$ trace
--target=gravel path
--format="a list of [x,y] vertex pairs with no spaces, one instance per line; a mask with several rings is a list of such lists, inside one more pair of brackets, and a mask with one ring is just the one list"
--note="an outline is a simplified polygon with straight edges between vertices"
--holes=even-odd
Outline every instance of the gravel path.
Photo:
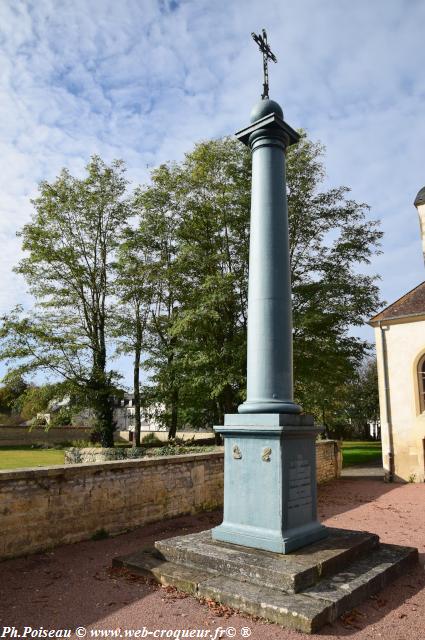
[[385,473],[380,460],[379,462],[371,464],[365,465],[355,465],[343,468],[340,475],[344,478],[365,477],[378,477],[383,478]]
[[[80,626],[87,627],[87,638],[93,637],[93,630],[120,629],[124,639],[126,629],[169,630],[186,629],[212,630],[212,638],[217,627],[234,628],[238,639],[250,628],[252,640],[294,639],[299,640],[302,634],[227,611],[223,608],[199,602],[193,598],[181,596],[172,590],[158,587],[110,569],[112,557],[132,552],[158,539],[211,527],[220,522],[220,513],[214,512],[194,517],[184,517],[140,528],[127,534],[99,541],[88,541],[60,547],[50,552],[7,561],[0,564],[0,625],[15,626],[22,632],[24,626],[49,629],[75,629]],[[425,484],[398,485],[385,483],[379,478],[343,478],[319,488],[319,514],[324,524],[345,528],[364,529],[378,533],[382,541],[419,547],[421,565],[395,582],[377,597],[370,598],[350,615],[332,625],[325,626],[319,635],[309,637],[336,638],[351,636],[355,639],[418,640],[425,637],[425,576],[424,572],[425,536]]]

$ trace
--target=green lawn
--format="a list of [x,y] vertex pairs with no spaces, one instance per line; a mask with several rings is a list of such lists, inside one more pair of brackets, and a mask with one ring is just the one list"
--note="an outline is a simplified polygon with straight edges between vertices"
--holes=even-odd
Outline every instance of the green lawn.
[[343,459],[343,466],[359,465],[377,462],[381,461],[382,449],[381,442],[357,441],[344,441],[342,445]]
[[[64,464],[64,451],[56,449],[35,449],[28,446],[0,447],[0,469],[10,469],[54,465]],[[381,442],[353,441],[344,441],[342,446],[344,467],[359,464],[365,464],[381,460]]]
[[59,465],[64,463],[64,451],[55,449],[34,449],[29,446],[12,446],[8,447],[0,447],[0,470],[53,465]]

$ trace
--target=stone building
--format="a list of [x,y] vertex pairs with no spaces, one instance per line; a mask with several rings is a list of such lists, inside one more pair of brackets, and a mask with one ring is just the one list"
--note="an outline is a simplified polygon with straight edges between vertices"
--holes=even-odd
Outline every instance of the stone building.
[[[369,323],[375,330],[378,372],[382,443],[383,451],[383,465],[388,479],[415,482],[423,482],[425,478],[425,283],[424,281],[372,318]],[[423,249],[425,258],[425,187],[419,191],[414,203],[418,211]]]
[[[130,433],[134,432],[135,424],[134,394],[125,392],[122,398],[114,398],[114,410],[113,414],[116,430],[120,432],[129,431]],[[142,409],[141,422],[141,432],[159,431],[166,430],[153,415],[148,415]],[[154,415],[155,406],[152,406],[152,412]]]
[[[132,440],[131,434],[135,431],[135,417],[134,394],[125,392],[122,396],[110,398],[113,404],[113,418],[115,425],[115,430],[120,433],[129,432],[129,440]],[[49,402],[47,413],[37,413],[37,420],[44,420],[47,425],[51,424],[52,415],[59,412],[60,410],[72,407],[72,398],[68,395],[60,399],[54,399]],[[155,416],[156,405],[153,405],[149,414],[142,409],[141,422],[141,432],[160,431],[167,430],[158,421]],[[72,415],[72,426],[93,427],[94,413],[90,408],[80,410]]]

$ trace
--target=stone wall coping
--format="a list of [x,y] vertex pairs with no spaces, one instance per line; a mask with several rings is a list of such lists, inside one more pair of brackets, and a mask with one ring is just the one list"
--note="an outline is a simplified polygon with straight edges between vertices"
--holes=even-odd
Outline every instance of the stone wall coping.
[[[152,456],[135,459],[129,459],[109,461],[38,467],[11,469],[13,470],[0,470],[0,482],[10,480],[40,479],[46,477],[64,476],[69,477],[76,475],[81,471],[86,471],[87,474],[96,474],[102,471],[118,469],[133,468],[139,466],[143,468],[157,465],[176,464],[183,462],[189,462],[197,460],[221,458],[224,456],[224,451],[215,451],[217,452],[183,454],[164,456]],[[315,445],[324,445],[339,441],[328,439],[330,440],[317,440]]]
[[32,479],[39,480],[45,477],[51,478],[60,476],[71,477],[74,475],[80,475],[80,471],[85,471],[87,475],[94,474],[104,471],[112,471],[118,469],[132,469],[139,466],[143,468],[154,466],[174,464],[212,459],[221,459],[224,455],[224,451],[218,451],[216,452],[182,454],[165,456],[145,457],[137,459],[130,459],[100,462],[86,463],[40,467],[25,468],[10,470],[0,470],[0,482],[5,481],[27,480]]

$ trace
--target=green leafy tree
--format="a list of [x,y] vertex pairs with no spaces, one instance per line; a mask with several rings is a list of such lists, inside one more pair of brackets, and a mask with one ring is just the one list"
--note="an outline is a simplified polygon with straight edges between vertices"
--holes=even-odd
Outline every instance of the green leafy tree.
[[2,380],[2,387],[0,387],[0,413],[7,417],[13,413],[18,412],[17,401],[23,393],[27,390],[28,386],[27,382],[24,379],[18,372],[12,370],[7,374],[6,374]]
[[367,205],[357,203],[348,198],[349,189],[345,187],[334,188],[324,192],[319,190],[326,174],[322,163],[323,151],[322,145],[313,143],[304,136],[299,144],[289,149],[287,173],[290,238],[290,251],[293,297],[295,391],[298,401],[326,425],[333,415],[339,415],[345,385],[350,384],[370,347],[366,341],[350,335],[350,327],[362,325],[366,319],[380,304],[376,278],[359,272],[359,267],[370,262],[371,255],[377,253],[382,234],[376,222],[366,220]]
[[25,381],[22,376],[18,374],[14,371],[10,371],[2,380],[3,385],[0,389],[0,412],[5,413],[9,413],[15,409],[15,404],[17,400],[25,391],[28,387],[28,385]]
[[48,411],[50,401],[61,396],[63,393],[62,384],[46,384],[44,385],[29,385],[24,391],[16,400],[14,405],[24,420],[30,420],[36,417],[38,413],[47,413]]
[[16,271],[24,276],[37,304],[36,310],[25,314],[20,306],[3,319],[0,335],[1,340],[0,357],[14,364],[18,361],[20,373],[36,370],[43,370],[57,378],[66,381],[74,394],[80,394],[83,403],[91,407],[96,414],[96,428],[103,446],[113,446],[113,420],[110,400],[115,373],[107,367],[108,336],[114,273],[113,264],[122,229],[126,226],[131,211],[125,194],[127,185],[123,164],[117,160],[108,166],[95,155],[87,166],[87,175],[81,179],[74,177],[65,169],[54,182],[41,182],[38,196],[33,202],[35,209],[32,219],[21,231],[22,247],[27,256],[18,264]]
[[125,233],[118,251],[118,260],[116,266],[117,277],[115,282],[116,286],[116,295],[119,301],[114,318],[114,335],[117,341],[117,353],[132,354],[133,360],[133,387],[135,416],[134,443],[135,447],[140,447],[141,415],[140,373],[142,354],[146,328],[149,318],[153,296],[153,292],[149,277],[148,263],[149,257],[149,252],[144,244],[144,237],[138,228],[134,229],[128,228]]
[[151,415],[167,427],[170,440],[175,437],[178,425],[178,414],[180,385],[178,364],[179,360],[179,345],[172,329],[180,305],[181,277],[175,263],[178,250],[178,229],[181,223],[180,172],[176,165],[162,165],[152,173],[152,185],[136,192],[135,205],[140,215],[139,242],[145,253],[146,268],[145,275],[150,294],[150,307],[148,316],[145,346],[147,354],[144,366],[151,374],[151,383],[143,388],[144,404],[150,408]]
[[153,291],[146,343],[148,355],[144,365],[151,372],[151,385],[144,388],[145,402],[156,407],[156,416],[168,427],[170,439],[175,436],[178,426],[200,427],[221,419],[225,412],[234,409],[244,380],[246,317],[247,238],[246,211],[249,206],[249,159],[224,140],[199,145],[193,154],[189,154],[182,165],[163,165],[153,172],[151,186],[138,191],[136,200],[140,213],[140,239],[149,257],[148,275]]
[[180,420],[196,426],[222,422],[225,413],[233,412],[243,399],[245,384],[247,305],[248,245],[249,238],[248,217],[250,198],[250,158],[241,145],[235,145],[227,139],[198,144],[193,152],[187,155],[180,168],[179,179],[179,197],[182,214],[177,235],[178,250],[175,269],[179,276],[178,288],[180,305],[171,330],[180,347],[178,365],[181,401]]
[[370,425],[380,426],[380,413],[378,383],[377,364],[375,358],[367,358],[358,369],[357,374],[352,381],[348,388],[349,398],[349,409],[350,421],[355,435],[363,439],[370,439]]

